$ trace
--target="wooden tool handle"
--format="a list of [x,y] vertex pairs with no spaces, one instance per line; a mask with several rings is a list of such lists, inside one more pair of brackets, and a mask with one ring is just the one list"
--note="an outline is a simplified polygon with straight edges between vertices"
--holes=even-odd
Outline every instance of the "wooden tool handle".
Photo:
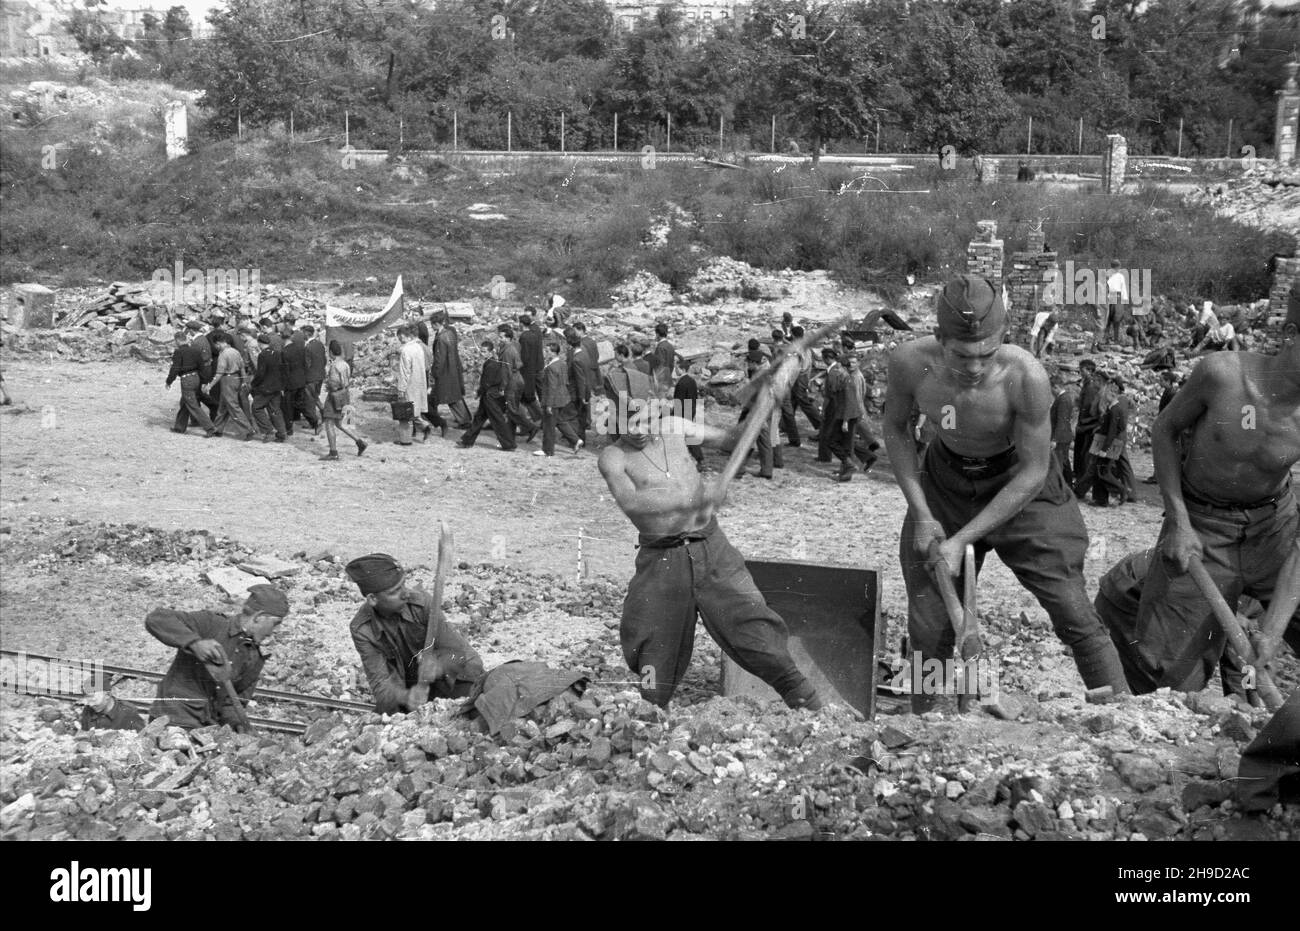
[[[437,562],[433,594],[434,611],[440,614],[446,579],[449,573],[453,552],[453,539],[451,531],[445,521],[439,521],[439,538]],[[427,628],[424,647],[425,652],[434,646],[437,625],[431,617]]]
[[[815,345],[835,330],[849,315],[845,315],[794,342],[777,365],[755,378],[746,388],[754,402],[748,413],[744,426],[729,458],[713,488],[713,497],[720,506],[731,482],[744,466],[750,450],[764,426],[778,398],[790,389],[798,374],[799,353]],[[773,443],[779,438],[772,437]]]
[[964,614],[962,604],[958,597],[946,563],[938,555],[939,541],[932,541],[929,550],[930,559],[934,561],[930,568],[934,579],[955,632],[960,638],[964,624]]
[[1189,561],[1189,572],[1203,596],[1207,599],[1216,618],[1232,646],[1244,663],[1255,670],[1256,689],[1268,709],[1275,711],[1282,706],[1283,700],[1266,668],[1258,662],[1254,649],[1234,613],[1225,600],[1199,558],[1193,556]]
[[1238,620],[1199,558],[1193,556],[1189,561],[1188,571],[1203,595],[1209,602],[1215,617],[1234,649],[1244,662],[1249,665],[1255,665],[1255,653]]

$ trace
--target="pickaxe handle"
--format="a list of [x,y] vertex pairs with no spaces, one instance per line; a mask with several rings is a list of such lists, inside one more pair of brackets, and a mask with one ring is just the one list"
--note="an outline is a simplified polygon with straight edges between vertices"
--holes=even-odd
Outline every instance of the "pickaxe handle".
[[[965,547],[963,564],[964,576],[964,602],[958,599],[955,588],[946,564],[938,555],[939,542],[932,540],[929,553],[933,563],[931,571],[954,630],[955,638],[964,661],[978,656],[982,649],[980,641],[976,608],[976,574],[974,546],[969,544]],[[972,696],[963,692],[958,699],[959,712],[968,711]]]
[[242,702],[231,681],[226,680],[222,683],[232,706],[232,707],[243,731],[251,734],[254,730]]
[[1214,616],[1237,654],[1247,666],[1254,669],[1256,686],[1261,697],[1270,710],[1275,711],[1282,705],[1281,697],[1266,669],[1257,664],[1256,653],[1235,615],[1199,558],[1194,556],[1189,560],[1188,571],[1197,586],[1210,605]]
[[1267,666],[1273,659],[1282,642],[1282,636],[1300,601],[1300,540],[1296,540],[1293,545],[1277,576],[1272,597],[1267,611],[1259,622],[1260,632],[1257,642],[1256,661],[1259,666]]

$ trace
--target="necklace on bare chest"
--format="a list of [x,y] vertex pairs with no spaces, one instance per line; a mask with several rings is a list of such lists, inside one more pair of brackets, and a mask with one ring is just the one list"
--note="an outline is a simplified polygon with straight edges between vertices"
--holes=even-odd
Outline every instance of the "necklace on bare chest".
[[[664,449],[664,466],[660,467],[648,454],[644,446],[639,450],[651,465],[658,470],[663,472],[666,477],[671,477],[671,473],[669,469],[669,459],[666,447]],[[652,437],[651,441],[653,444],[654,440]]]

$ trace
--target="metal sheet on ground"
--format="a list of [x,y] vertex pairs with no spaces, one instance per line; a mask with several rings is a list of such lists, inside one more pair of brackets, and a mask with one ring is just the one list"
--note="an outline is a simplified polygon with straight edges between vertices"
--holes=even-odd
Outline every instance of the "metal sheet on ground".
[[[801,671],[808,677],[827,700],[848,704],[871,718],[875,709],[876,645],[882,637],[879,576],[875,570],[804,563],[749,560],[745,563],[769,606],[785,620],[790,632],[789,651]],[[724,654],[722,676],[722,693],[729,696],[745,695],[764,700],[780,700],[776,692],[762,680],[745,671]]]

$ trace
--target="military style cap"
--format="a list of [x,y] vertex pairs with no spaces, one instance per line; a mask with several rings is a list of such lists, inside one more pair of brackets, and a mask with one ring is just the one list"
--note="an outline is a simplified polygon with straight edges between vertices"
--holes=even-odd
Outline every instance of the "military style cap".
[[376,553],[360,557],[349,562],[345,568],[348,575],[358,586],[361,593],[365,595],[385,591],[400,583],[404,576],[404,570],[394,558],[386,554]]
[[245,602],[245,608],[254,613],[264,613],[283,618],[289,613],[289,602],[283,591],[270,584],[262,583],[250,587],[248,597]]
[[941,337],[971,342],[981,341],[1001,334],[1006,322],[1006,312],[1000,292],[988,279],[973,275],[963,275],[951,279],[938,297],[936,310],[938,327]]

